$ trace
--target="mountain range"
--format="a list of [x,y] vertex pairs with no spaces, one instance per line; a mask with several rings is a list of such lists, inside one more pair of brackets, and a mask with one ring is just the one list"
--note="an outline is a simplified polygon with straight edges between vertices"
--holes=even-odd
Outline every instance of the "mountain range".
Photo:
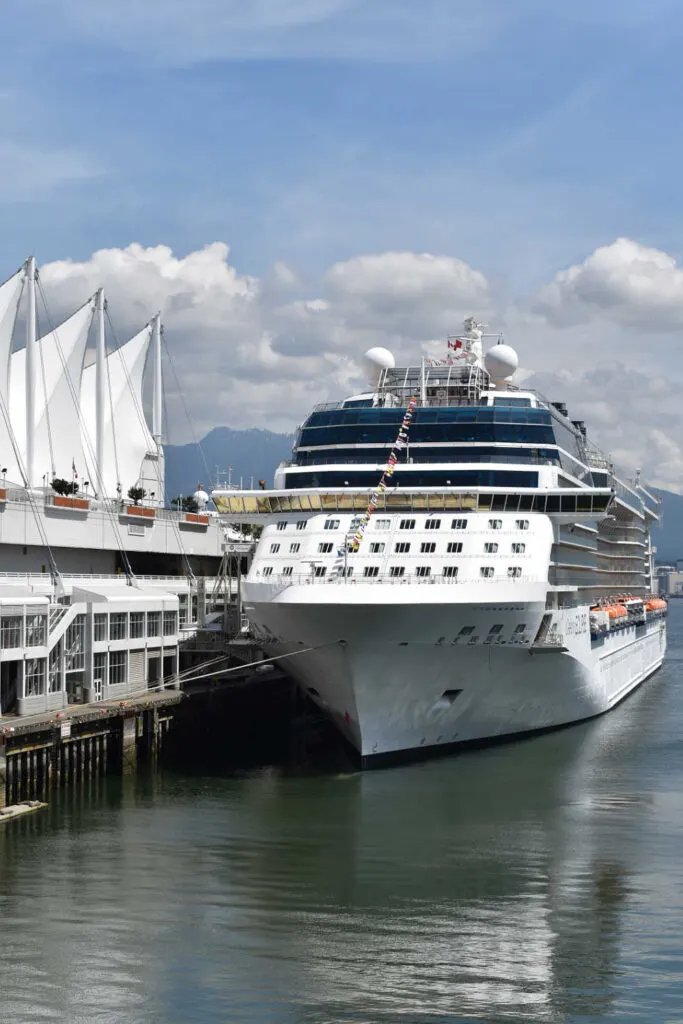
[[[166,445],[166,488],[169,498],[193,494],[200,481],[209,492],[216,485],[217,475],[224,483],[231,469],[231,481],[246,487],[257,486],[259,480],[265,480],[268,487],[272,486],[274,470],[280,462],[290,458],[293,441],[292,436],[261,429],[234,430],[227,427],[215,427],[200,443],[180,446]],[[657,491],[662,499],[662,522],[653,532],[653,541],[657,548],[657,562],[673,562],[678,558],[683,559],[683,495],[665,491]]]

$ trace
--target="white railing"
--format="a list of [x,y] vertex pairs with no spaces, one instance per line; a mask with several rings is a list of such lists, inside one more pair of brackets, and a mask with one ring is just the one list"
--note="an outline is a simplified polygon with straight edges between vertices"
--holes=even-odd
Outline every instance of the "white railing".
[[279,575],[257,576],[245,582],[272,584],[283,588],[294,585],[339,585],[378,584],[401,585],[472,585],[529,584],[548,583],[547,579],[541,577],[523,576],[515,577],[500,575],[471,579],[438,575],[420,576],[409,574],[402,576],[392,576],[388,574],[382,574],[375,576],[347,576],[339,574],[320,576],[308,573],[288,576]]

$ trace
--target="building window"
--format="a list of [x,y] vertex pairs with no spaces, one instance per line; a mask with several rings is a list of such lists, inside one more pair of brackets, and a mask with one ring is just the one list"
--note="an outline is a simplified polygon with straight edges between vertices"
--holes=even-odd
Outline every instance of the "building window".
[[109,685],[118,685],[126,682],[127,651],[111,651],[109,655]]
[[306,529],[308,520],[299,520],[296,524],[296,528],[299,532]]
[[291,566],[285,566],[282,570],[282,575],[285,576],[292,576],[293,572],[293,567]]
[[521,567],[513,566],[515,567],[508,567],[507,573],[509,577],[513,578],[517,578],[521,577],[522,573]]
[[498,543],[492,542],[487,542],[484,546],[485,553],[493,554],[497,553],[498,549]]
[[415,529],[416,523],[416,519],[401,519],[398,527],[402,530],[411,530]]
[[405,566],[392,566],[389,571],[389,575],[394,578],[403,577],[405,574]]
[[442,575],[447,578],[452,578],[457,577],[458,573],[458,566],[445,566],[442,571]]
[[512,543],[511,548],[512,553],[521,554],[525,553],[525,543],[521,542]]
[[400,542],[395,544],[395,553],[408,553],[411,546],[409,542]]
[[270,546],[270,553],[278,553],[280,549],[280,544],[278,543],[272,543]]
[[285,521],[278,521],[277,524],[277,529],[278,531],[282,531],[286,530],[287,522]]
[[480,576],[487,578],[493,577],[494,573],[494,567],[484,566],[480,568]]
[[297,542],[295,543],[290,544],[290,553],[297,553],[300,551],[300,547],[301,547],[300,543]]
[[264,567],[262,571],[262,575],[265,577],[272,575],[273,571],[273,567],[271,566],[266,566],[268,567]]
[[161,619],[161,612],[147,612],[147,637],[156,637],[160,635]]
[[327,568],[324,566],[314,566],[313,573],[314,577],[322,578],[326,576]]
[[523,633],[525,632],[527,627],[525,623],[520,623],[522,624],[518,624],[515,628],[514,633],[518,634]]
[[[130,638],[140,638],[144,637],[145,629],[145,612],[132,612],[130,615]],[[187,605],[186,600],[181,609],[181,622],[182,620],[182,611],[187,617]],[[186,599],[187,595],[181,595]]]
[[489,634],[498,634],[502,632],[503,628],[503,624],[496,624],[491,626],[489,630]]
[[109,638],[111,641],[118,640],[123,640],[127,638],[127,613],[111,613],[110,618]]
[[93,682],[104,685],[107,680],[107,653],[95,653],[93,659]]
[[62,688],[60,665],[62,644],[60,640],[52,649],[49,653],[48,660],[48,693],[54,693],[60,692]]
[[369,546],[370,553],[383,553],[385,549],[385,543],[373,542]]
[[415,575],[418,577],[429,577],[431,574],[431,567],[427,566],[417,566],[415,569]]
[[24,664],[24,692],[26,697],[32,697],[44,694],[45,688],[46,659],[42,658],[35,658],[33,659],[27,659]]
[[65,671],[70,671],[83,670],[85,666],[85,615],[81,614],[76,616],[75,620],[68,626],[65,636]]
[[175,611],[164,611],[163,616],[163,636],[171,636],[176,634],[177,630],[177,616]]
[[447,545],[447,553],[461,553],[463,548],[462,542],[449,542]]
[[[389,530],[391,526],[391,520],[384,518],[380,518],[375,520],[375,530]],[[357,525],[360,520],[357,522],[352,522],[352,528]]]
[[340,519],[327,519],[324,525],[324,530],[335,530],[339,529],[340,525]]
[[103,613],[96,613],[94,616],[93,631],[93,638],[94,642],[101,642],[107,640],[107,614]]
[[330,541],[325,543],[320,543],[318,546],[318,553],[329,553],[333,550],[333,545]]
[[367,578],[373,578],[379,576],[379,566],[365,566],[363,575]]
[[420,548],[421,553],[434,553],[436,549],[436,544],[433,542],[422,542]]
[[22,616],[7,616],[2,618],[1,623],[1,640],[3,649],[12,648],[17,648],[23,646],[22,639]]
[[516,520],[516,525],[517,529],[522,530],[529,530],[529,520],[525,519],[520,520]]
[[425,522],[425,530],[436,530],[440,529],[441,525],[441,519],[427,519]]
[[488,521],[488,525],[489,529],[494,530],[498,530],[502,529],[502,520],[498,519],[493,519]]
[[26,646],[43,646],[46,642],[46,616],[39,614],[35,615],[26,615]]
[[467,527],[468,519],[457,518],[459,519],[453,519],[451,525],[451,530],[465,530]]

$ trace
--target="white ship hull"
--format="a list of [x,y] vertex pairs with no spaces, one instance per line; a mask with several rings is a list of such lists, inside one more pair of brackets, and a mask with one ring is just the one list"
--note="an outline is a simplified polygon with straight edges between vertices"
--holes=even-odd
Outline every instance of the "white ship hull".
[[[250,621],[272,655],[299,651],[282,664],[334,722],[359,753],[363,766],[443,751],[457,745],[491,742],[574,723],[607,712],[661,666],[666,646],[666,628],[662,617],[616,630],[598,641],[591,641],[587,606],[554,611],[543,642],[536,640],[545,612],[545,586],[529,587],[523,601],[516,586],[497,588],[495,601],[482,601],[479,593],[471,600],[443,601],[444,587],[418,588],[420,603],[415,603],[414,588],[384,587],[380,605],[376,586],[334,587],[330,601],[322,600],[321,587],[290,587],[280,594],[264,583],[245,586],[245,602]],[[475,626],[470,636],[458,637],[463,626]],[[491,625],[502,625],[500,632],[490,634]]]

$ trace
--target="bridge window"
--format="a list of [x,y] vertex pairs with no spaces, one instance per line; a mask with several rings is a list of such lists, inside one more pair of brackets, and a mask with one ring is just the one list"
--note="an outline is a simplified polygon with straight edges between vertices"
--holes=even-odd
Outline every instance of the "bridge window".
[[489,630],[489,634],[498,634],[502,632],[503,628],[503,624],[496,624],[491,626]]
[[433,542],[422,542],[420,549],[421,553],[434,553],[436,549],[436,544]]
[[429,577],[431,574],[431,567],[427,566],[417,566],[415,570],[415,575],[418,577]]
[[264,567],[262,571],[262,575],[265,577],[272,575],[273,569],[273,567],[269,566],[265,567]]
[[480,569],[480,576],[485,578],[489,578],[493,577],[494,573],[494,567],[488,566],[481,566]]
[[522,624],[518,624],[515,628],[514,633],[519,634],[520,634],[525,632],[527,627],[525,623],[520,623]]
[[328,519],[324,525],[324,530],[337,530],[340,525],[340,519]]
[[447,553],[461,553],[463,548],[463,542],[449,542],[447,545]]
[[411,545],[409,542],[399,542],[395,544],[395,553],[409,553]]
[[374,542],[370,544],[370,553],[383,553],[385,549],[385,543]]
[[521,542],[514,542],[511,546],[512,553],[522,554],[525,553],[525,543]]
[[327,568],[324,566],[314,566],[313,573],[314,577],[320,578],[326,576]]
[[364,566],[364,577],[369,578],[373,578],[379,576],[379,566]]
[[487,542],[484,546],[485,553],[497,553],[498,549],[498,543],[491,542]]
[[521,519],[516,521],[516,525],[517,529],[522,530],[529,530],[529,520],[525,519]]
[[298,553],[300,550],[301,545],[297,542],[290,544],[290,553]]
[[436,530],[440,529],[441,525],[441,519],[427,519],[425,523],[425,529],[430,530]]
[[333,550],[333,545],[330,541],[325,543],[320,543],[318,546],[318,553],[329,553]]
[[498,519],[493,519],[488,521],[488,525],[489,529],[494,530],[498,530],[502,529],[502,520]]
[[458,573],[458,566],[444,566],[442,571],[442,575],[446,578],[452,578],[457,577]]
[[286,577],[291,576],[292,576],[293,572],[293,567],[291,566],[284,566],[282,569],[282,575]]
[[467,527],[468,520],[466,519],[459,518],[452,520],[451,527],[452,530],[465,530]]
[[298,531],[302,531],[306,529],[308,520],[299,520],[296,524],[296,528]]
[[389,571],[389,575],[394,578],[403,577],[405,574],[405,566],[392,566]]
[[517,566],[508,567],[507,573],[509,578],[519,578],[522,573],[522,568]]
[[[384,518],[380,518],[375,520],[374,524],[376,530],[389,530],[391,526],[391,520]],[[360,520],[357,521],[360,522]]]
[[458,636],[465,636],[473,634],[475,627],[470,625],[471,626],[465,626],[460,629]]
[[347,567],[342,567],[339,571],[339,575],[344,578],[350,578],[353,574],[353,567]]
[[272,543],[270,547],[270,551],[271,553],[275,553],[279,552],[280,548],[280,544],[278,543]]
[[287,523],[286,521],[278,521],[277,524],[277,530],[279,531],[283,531],[286,529]]
[[402,530],[411,530],[415,529],[416,523],[416,519],[401,519],[398,527]]

